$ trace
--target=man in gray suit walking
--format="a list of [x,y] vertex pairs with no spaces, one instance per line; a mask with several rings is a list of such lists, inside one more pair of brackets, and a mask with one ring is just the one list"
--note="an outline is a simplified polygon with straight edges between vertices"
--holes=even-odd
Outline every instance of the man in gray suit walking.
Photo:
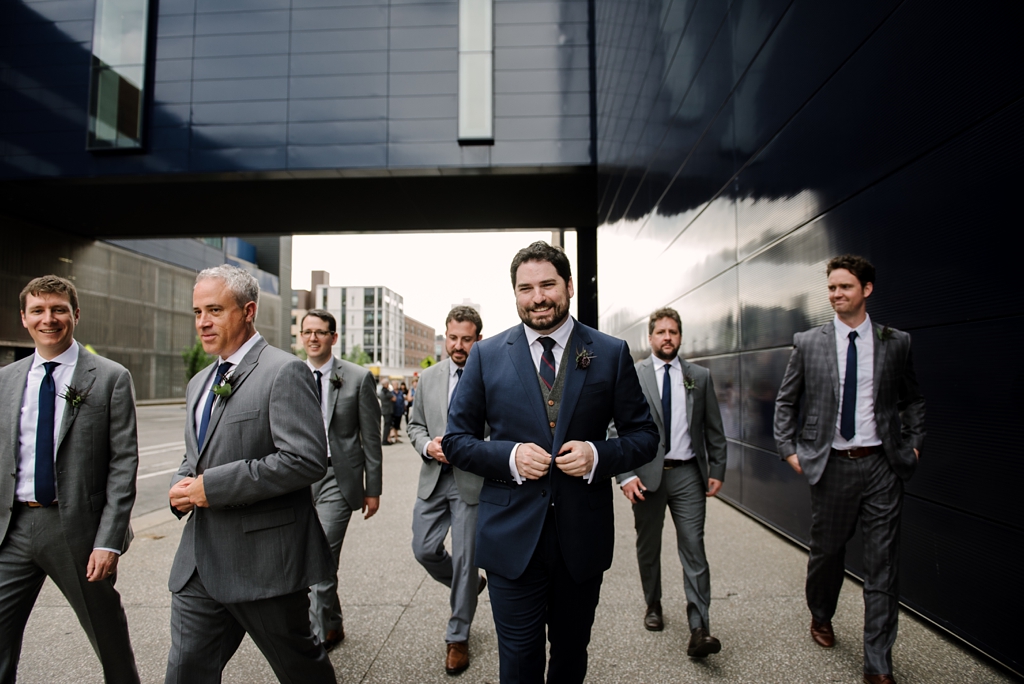
[[[845,548],[860,518],[864,545],[864,681],[870,684],[894,683],[891,652],[897,635],[899,538],[904,482],[910,479],[917,463],[924,436],[924,400],[919,391],[912,363],[910,335],[872,322],[865,305],[874,288],[875,268],[859,256],[846,255],[831,259],[827,265],[829,299],[836,316],[825,325],[794,335],[794,347],[777,398],[774,431],[779,453],[797,473],[805,474],[811,486],[811,530],[806,595],[811,615],[810,636],[822,647],[831,648],[836,641],[831,623],[844,577]],[[802,397],[804,402],[802,415],[798,413]]]
[[308,588],[329,578],[335,570],[328,544],[314,510],[310,486],[323,478],[327,469],[327,444],[323,424],[314,418],[321,415],[312,374],[299,358],[270,346],[254,329],[260,286],[246,270],[226,265],[204,270],[198,275],[192,296],[196,327],[205,351],[218,357],[209,370],[197,374],[187,386],[186,454],[168,492],[172,511],[180,518],[191,512],[170,571],[171,643],[166,678],[168,684],[197,684],[220,682],[222,670],[247,632],[266,657],[279,680],[299,684],[335,683],[335,674],[323,646],[310,631]]
[[106,683],[139,681],[120,596],[114,587],[118,560],[131,541],[130,517],[135,498],[138,456],[134,392],[129,372],[118,364],[88,352],[72,337],[80,316],[76,287],[65,278],[49,275],[32,280],[20,293],[21,320],[36,345],[34,355],[0,369],[0,396],[7,398],[6,419],[0,421],[0,470],[15,476],[0,478],[0,682],[15,682],[25,626],[45,578],[49,576],[68,600],[102,664]]
[[[446,317],[445,346],[449,358],[427,369],[422,375],[408,432],[414,447],[423,459],[413,517],[413,550],[415,557],[434,579],[450,587],[451,614],[445,636],[447,645],[445,667],[448,674],[458,674],[469,666],[468,640],[470,628],[477,605],[477,596],[487,584],[474,565],[475,542],[478,504],[483,478],[452,466],[446,460],[441,444],[447,425],[448,408],[455,393],[471,348],[481,337],[482,321],[476,310],[467,306],[455,306]],[[450,528],[452,536],[452,553],[446,551],[444,542]]]
[[682,562],[690,637],[686,653],[691,657],[700,658],[721,651],[721,642],[709,632],[710,578],[704,543],[704,528],[707,498],[715,496],[721,488],[726,469],[726,442],[721,415],[710,371],[677,357],[681,342],[681,319],[675,309],[663,308],[651,314],[649,320],[649,341],[653,355],[635,365],[641,386],[661,436],[655,459],[637,469],[617,476],[624,494],[633,505],[638,563],[647,609],[643,623],[648,630],[659,631],[664,627],[661,599],[661,546],[666,506],[671,512],[676,532],[679,557]]
[[[366,520],[378,511],[382,486],[382,450],[378,435],[380,408],[375,392],[376,380],[368,370],[354,363],[333,357],[332,350],[338,338],[335,317],[326,310],[312,309],[300,321],[300,335],[321,401],[323,419],[328,438],[328,472],[312,489],[316,510],[330,546],[335,565],[339,567],[340,553],[353,510],[361,510]],[[311,588],[310,618],[315,633],[329,652],[346,637],[338,590],[338,576],[335,572],[331,577]]]

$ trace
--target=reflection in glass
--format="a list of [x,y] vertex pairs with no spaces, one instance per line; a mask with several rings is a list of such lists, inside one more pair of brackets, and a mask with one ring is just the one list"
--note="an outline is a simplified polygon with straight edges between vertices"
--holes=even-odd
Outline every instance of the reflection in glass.
[[459,0],[459,80],[458,103],[459,108],[458,135],[460,143],[491,144],[493,140],[493,9],[492,0]]
[[148,26],[148,0],[96,0],[91,67],[90,100],[87,148],[92,150],[115,149],[138,149],[142,147],[142,114]]

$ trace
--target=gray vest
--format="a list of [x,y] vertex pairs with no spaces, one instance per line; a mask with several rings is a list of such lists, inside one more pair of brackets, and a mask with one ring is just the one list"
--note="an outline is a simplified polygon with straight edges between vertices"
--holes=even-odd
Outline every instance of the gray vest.
[[549,421],[550,430],[554,433],[565,381],[566,370],[570,357],[565,356],[572,348],[572,342],[575,335],[571,335],[566,345],[555,381],[552,387],[549,391],[538,372],[537,376]]

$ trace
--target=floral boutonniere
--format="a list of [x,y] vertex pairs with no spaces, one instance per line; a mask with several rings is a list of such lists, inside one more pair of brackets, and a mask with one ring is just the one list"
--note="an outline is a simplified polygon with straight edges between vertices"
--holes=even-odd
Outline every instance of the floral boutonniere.
[[685,374],[683,382],[685,390],[694,390],[696,386],[695,380],[691,374]]
[[89,393],[88,389],[84,391],[78,390],[74,385],[66,385],[64,394],[59,396],[71,405],[72,409],[76,409],[83,403],[84,403]]
[[216,396],[225,400],[230,397],[233,391],[233,378],[229,375],[222,378],[220,382],[215,384],[212,388],[212,390]]
[[893,337],[894,333],[893,329],[888,326],[885,326],[877,331],[877,336],[879,340],[884,341],[891,339]]
[[585,348],[578,348],[575,355],[576,369],[584,369],[588,368],[591,362],[597,356]]
[[330,378],[330,382],[333,387],[337,390],[341,388],[343,384],[343,378],[334,372]]

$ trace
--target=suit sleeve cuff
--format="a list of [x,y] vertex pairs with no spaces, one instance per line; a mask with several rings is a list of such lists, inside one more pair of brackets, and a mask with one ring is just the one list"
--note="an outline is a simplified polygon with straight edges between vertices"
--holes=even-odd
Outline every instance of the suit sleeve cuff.
[[111,548],[105,547],[94,547],[94,550],[102,550],[111,552],[119,556],[121,555],[121,551],[118,549]]
[[639,478],[635,475],[632,475],[619,482],[620,489],[622,487],[623,487],[630,482]]

